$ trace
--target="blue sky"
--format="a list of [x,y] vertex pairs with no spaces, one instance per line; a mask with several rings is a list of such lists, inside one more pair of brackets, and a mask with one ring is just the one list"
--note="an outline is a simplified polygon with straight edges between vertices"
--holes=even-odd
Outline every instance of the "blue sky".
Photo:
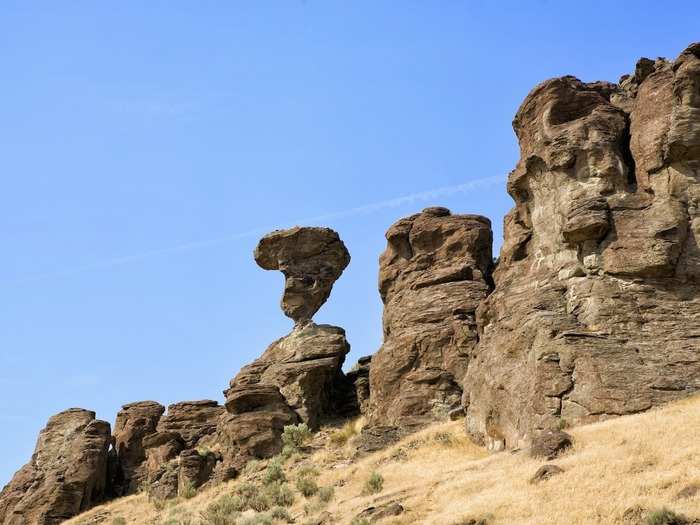
[[3,255],[0,261],[0,484],[29,459],[37,433],[51,414],[75,405],[96,410],[100,418],[112,421],[120,404],[148,398],[167,403],[190,399],[222,399],[221,391],[236,372],[292,327],[279,308],[283,277],[257,268],[251,253],[262,232],[303,222],[335,227],[349,248],[353,260],[315,320],[344,326],[353,348],[349,361],[376,351],[381,341],[381,304],[377,291],[377,258],[384,246],[384,231],[395,220],[432,204],[491,217],[499,246],[502,216],[511,206],[504,179],[517,160],[517,146],[510,123],[521,100],[539,80],[570,73],[585,80],[614,79],[632,70],[638,56],[675,56],[690,42],[698,39],[699,3],[676,1],[673,9],[659,9],[655,2],[515,2],[399,1],[122,2],[3,2],[0,14],[0,117],[0,196]]

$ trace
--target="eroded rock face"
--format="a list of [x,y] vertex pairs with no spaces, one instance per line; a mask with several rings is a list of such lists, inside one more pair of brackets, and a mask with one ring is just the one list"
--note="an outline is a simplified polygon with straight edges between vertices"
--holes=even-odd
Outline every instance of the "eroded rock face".
[[700,45],[694,43],[675,62],[640,60],[633,75],[624,77],[619,85],[601,82],[584,83],[572,77],[555,78],[538,85],[523,102],[513,123],[521,148],[521,159],[509,178],[508,189],[516,204],[504,221],[505,239],[495,277],[496,289],[477,310],[480,341],[464,379],[467,428],[475,438],[495,449],[521,446],[543,431],[557,427],[563,421],[578,423],[642,411],[700,390],[700,99]]
[[194,448],[201,439],[215,432],[218,419],[226,411],[218,402],[211,400],[199,400],[197,401],[187,401],[175,403],[168,406],[167,414],[160,418],[157,428],[158,432],[170,432],[178,435],[186,448]]
[[227,413],[219,427],[220,440],[228,444],[230,452],[255,457],[268,457],[281,451],[280,436],[285,425],[305,422],[312,428],[316,428],[324,417],[335,413],[335,398],[336,384],[344,380],[341,368],[349,348],[344,331],[339,327],[309,323],[302,327],[298,326],[289,335],[274,342],[259,359],[243,368],[231,382],[230,387],[225,393]]
[[384,425],[419,426],[432,420],[446,418],[450,410],[460,406],[462,391],[460,381],[466,372],[472,351],[477,342],[475,311],[478,305],[490,292],[492,258],[491,254],[492,236],[489,219],[473,215],[453,215],[446,208],[429,208],[420,213],[400,220],[387,231],[387,249],[380,258],[379,290],[385,306],[383,319],[384,343],[372,360],[370,375],[370,423]]
[[255,250],[254,257],[258,265],[267,270],[279,270],[285,275],[285,288],[281,303],[282,311],[298,325],[307,323],[329,297],[333,284],[340,276],[349,263],[350,255],[336,232],[328,228],[310,227],[296,227],[286,230],[278,230],[267,235],[261,239]]
[[95,419],[95,412],[81,409],[70,409],[51,417],[46,426],[40,433],[31,461],[16,473],[12,480],[0,493],[0,525],[52,525],[60,523],[102,501],[106,491],[108,449],[112,440],[109,423]]
[[117,415],[114,430],[114,446],[117,462],[116,473],[112,482],[114,495],[122,495],[136,492],[140,485],[147,479],[147,470],[145,465],[146,455],[144,444],[144,439],[155,433],[159,421],[165,410],[161,404],[153,401],[142,401],[124,405]]

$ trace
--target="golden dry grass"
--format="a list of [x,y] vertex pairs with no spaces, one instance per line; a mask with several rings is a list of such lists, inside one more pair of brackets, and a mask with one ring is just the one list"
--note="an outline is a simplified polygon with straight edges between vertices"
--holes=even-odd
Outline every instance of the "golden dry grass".
[[[529,484],[529,479],[543,462],[529,458],[524,452],[489,455],[466,438],[460,423],[438,424],[411,436],[389,449],[354,462],[350,460],[353,438],[343,447],[328,446],[330,430],[321,431],[315,439],[318,450],[309,457],[286,466],[291,480],[295,469],[312,463],[319,468],[319,486],[334,486],[334,498],[327,504],[299,496],[290,511],[300,525],[306,522],[305,505],[311,507],[311,514],[328,511],[339,525],[349,524],[353,517],[369,506],[397,500],[407,509],[400,517],[386,519],[387,524],[458,525],[471,518],[490,518],[489,523],[507,525],[552,525],[633,524],[639,522],[622,520],[625,511],[636,506],[649,510],[665,506],[677,512],[700,518],[700,494],[684,499],[676,499],[677,492],[693,483],[700,483],[700,397],[696,397],[642,414],[614,419],[568,430],[576,439],[573,449],[553,462],[566,471],[538,485]],[[199,494],[192,499],[173,502],[159,511],[143,496],[132,496],[95,509],[66,523],[73,525],[90,522],[89,518],[101,514],[107,518],[103,523],[110,524],[113,517],[124,517],[127,523],[159,525],[174,513],[196,517],[212,501],[235,487],[236,481]],[[384,478],[384,490],[379,494],[363,496],[363,485],[374,470]],[[261,473],[247,475],[247,479],[260,479]]]

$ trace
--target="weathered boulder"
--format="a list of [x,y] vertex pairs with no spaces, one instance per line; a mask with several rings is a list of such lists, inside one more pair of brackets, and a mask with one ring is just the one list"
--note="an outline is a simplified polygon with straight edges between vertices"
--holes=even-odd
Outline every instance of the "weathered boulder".
[[572,446],[572,439],[570,435],[560,430],[549,429],[541,432],[534,437],[530,449],[530,456],[534,458],[543,458],[548,460],[552,460]]
[[81,409],[69,409],[50,418],[45,428],[40,432],[35,450],[30,462],[20,469],[0,494],[0,525],[52,525],[60,523],[102,501],[106,491],[108,449],[112,440],[109,423],[95,419],[95,412]]
[[537,484],[541,482],[546,481],[555,476],[564,472],[562,468],[556,465],[551,464],[547,464],[540,467],[535,473],[529,482],[532,484]]
[[267,270],[279,270],[285,275],[285,286],[281,304],[284,313],[298,324],[304,324],[308,322],[328,298],[331,292],[333,284],[340,276],[350,261],[350,255],[336,232],[328,228],[310,227],[295,227],[290,229],[274,231],[261,239],[255,250],[254,256],[258,265]]
[[[346,374],[347,379],[351,385],[352,410],[360,414],[365,414],[368,409],[370,397],[370,373],[372,356],[363,356],[358,361]],[[350,413],[350,410],[345,411]]]
[[146,454],[144,446],[144,439],[155,433],[159,421],[165,410],[161,404],[153,401],[142,401],[123,405],[116,418],[114,430],[114,447],[117,463],[111,489],[115,495],[122,495],[134,493],[147,478],[146,459]]
[[700,390],[700,160],[700,45],[694,43],[674,62],[641,60],[633,75],[624,77],[619,85],[604,82],[584,83],[573,77],[556,78],[538,85],[526,98],[513,121],[522,156],[509,178],[508,189],[516,204],[504,221],[504,243],[494,276],[495,290],[477,309],[479,342],[463,381],[467,428],[474,438],[493,449],[522,447],[543,431],[560,427],[562,420],[573,424],[643,411]]
[[471,353],[478,340],[476,326],[475,309],[490,291],[492,260],[491,250],[492,236],[489,219],[473,215],[453,215],[445,208],[434,207],[398,221],[386,232],[387,248],[380,258],[379,289],[384,305],[383,325],[384,341],[379,351],[373,356],[370,374],[370,397],[369,410],[370,424],[419,426],[432,420],[446,418],[450,410],[460,406],[462,391],[460,382],[468,367]]
[[179,435],[186,448],[194,448],[201,439],[215,432],[218,420],[225,410],[218,402],[211,400],[201,400],[197,401],[185,401],[172,404],[168,406],[167,413],[159,420],[157,428],[158,432],[171,432]]

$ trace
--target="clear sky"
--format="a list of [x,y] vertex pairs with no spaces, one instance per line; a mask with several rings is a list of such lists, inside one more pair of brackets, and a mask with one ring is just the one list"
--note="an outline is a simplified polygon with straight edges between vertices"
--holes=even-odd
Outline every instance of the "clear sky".
[[633,69],[637,57],[676,56],[689,42],[700,40],[700,3],[676,1],[661,9],[657,2],[630,2],[304,1],[121,1],[3,2],[0,11],[0,178],[0,235],[3,245],[0,272],[0,485],[30,457],[37,433],[50,415],[73,405],[96,410],[100,418],[112,421],[121,404],[149,398],[163,403],[206,398],[220,399],[231,376],[292,327],[279,308],[282,274],[260,270],[252,260],[252,250],[263,232],[300,223],[328,225],[340,232],[353,260],[315,320],[343,326],[353,347],[348,364],[377,349],[381,341],[381,303],[376,289],[378,256],[384,248],[384,231],[397,219],[433,204],[491,217],[499,246],[502,216],[512,204],[505,191],[505,177],[518,158],[511,122],[520,101],[539,80],[570,73],[584,80],[615,79]]

